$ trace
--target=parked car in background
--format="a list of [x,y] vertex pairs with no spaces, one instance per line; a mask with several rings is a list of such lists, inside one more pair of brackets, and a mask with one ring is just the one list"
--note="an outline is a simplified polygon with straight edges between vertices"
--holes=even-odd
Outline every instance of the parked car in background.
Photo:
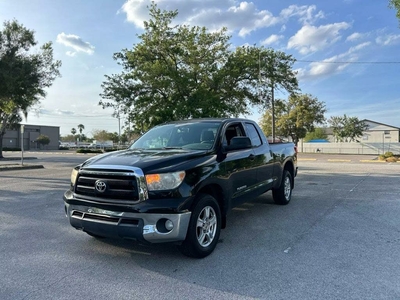
[[87,147],[92,148],[101,149],[108,148],[112,148],[114,145],[113,141],[109,140],[105,141],[99,141],[95,140]]

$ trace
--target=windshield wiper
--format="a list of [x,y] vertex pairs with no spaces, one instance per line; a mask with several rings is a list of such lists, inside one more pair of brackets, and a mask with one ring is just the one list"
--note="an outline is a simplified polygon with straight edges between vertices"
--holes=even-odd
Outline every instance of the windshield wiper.
[[177,149],[182,149],[182,147],[163,147],[162,149],[164,150]]

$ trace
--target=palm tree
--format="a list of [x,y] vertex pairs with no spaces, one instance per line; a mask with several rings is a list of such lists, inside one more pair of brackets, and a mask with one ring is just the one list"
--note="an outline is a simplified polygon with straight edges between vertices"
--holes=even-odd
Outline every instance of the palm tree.
[[79,129],[80,134],[82,134],[82,132],[85,128],[86,127],[82,124],[78,124],[80,125],[77,125],[78,131]]
[[72,135],[75,135],[77,131],[75,128],[72,128],[71,131]]

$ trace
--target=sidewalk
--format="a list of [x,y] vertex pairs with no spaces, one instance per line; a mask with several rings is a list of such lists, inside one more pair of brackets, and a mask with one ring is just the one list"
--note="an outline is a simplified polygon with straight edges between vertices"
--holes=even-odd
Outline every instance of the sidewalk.
[[343,154],[334,154],[312,153],[298,153],[298,161],[313,161],[336,162],[357,162],[380,163],[387,163],[384,161],[379,160],[379,159],[378,155],[371,155]]

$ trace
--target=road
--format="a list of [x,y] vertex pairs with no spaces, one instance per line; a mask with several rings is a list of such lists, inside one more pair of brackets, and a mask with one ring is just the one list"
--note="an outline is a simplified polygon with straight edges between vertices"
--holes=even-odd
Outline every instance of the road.
[[202,260],[191,259],[181,255],[173,245],[141,246],[128,241],[107,239],[97,240],[71,227],[64,215],[62,194],[68,188],[71,168],[88,157],[83,155],[38,154],[35,162],[43,165],[44,169],[8,171],[0,172],[0,300],[32,299],[271,299],[400,299],[400,163],[386,164],[364,163],[357,159],[346,161],[330,161],[319,156],[314,160],[300,160],[292,202],[286,206],[274,206],[270,192],[248,202],[232,211],[228,218],[227,228],[222,231],[219,244],[213,254]]

